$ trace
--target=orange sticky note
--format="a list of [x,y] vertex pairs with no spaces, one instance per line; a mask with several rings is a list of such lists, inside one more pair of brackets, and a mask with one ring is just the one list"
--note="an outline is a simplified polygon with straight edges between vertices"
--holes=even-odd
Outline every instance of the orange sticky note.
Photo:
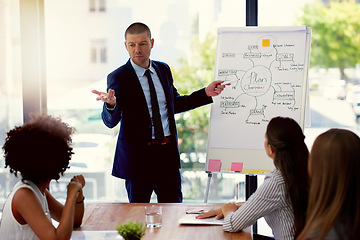
[[269,47],[270,45],[270,39],[263,39],[262,42],[262,46],[265,47]]
[[236,162],[232,162],[231,165],[231,171],[237,171],[242,172],[243,164],[244,163]]
[[220,171],[221,167],[221,160],[209,159],[208,170],[209,171]]

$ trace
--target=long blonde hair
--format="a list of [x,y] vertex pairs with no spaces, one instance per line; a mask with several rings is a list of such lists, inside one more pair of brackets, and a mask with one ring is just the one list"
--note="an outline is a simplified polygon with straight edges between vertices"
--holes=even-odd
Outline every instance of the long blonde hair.
[[309,168],[311,181],[310,188],[306,224],[298,239],[305,239],[308,237],[315,237],[323,240],[329,231],[339,225],[342,232],[336,233],[346,239],[356,239],[360,234],[360,156],[360,138],[351,131],[343,129],[331,129],[326,132],[318,136],[313,145],[310,155]]

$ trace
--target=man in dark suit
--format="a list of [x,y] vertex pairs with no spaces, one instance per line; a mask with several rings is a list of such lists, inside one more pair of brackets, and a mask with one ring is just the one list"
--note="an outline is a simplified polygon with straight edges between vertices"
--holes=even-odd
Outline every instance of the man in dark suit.
[[193,109],[212,102],[212,96],[217,96],[224,88],[221,81],[215,81],[205,88],[196,91],[189,95],[180,95],[174,86],[171,72],[169,66],[162,62],[150,60],[150,54],[155,40],[151,38],[151,31],[144,23],[132,23],[125,32],[125,46],[130,56],[129,62],[110,73],[107,78],[107,93],[94,90],[92,92],[98,95],[96,99],[104,102],[102,118],[106,126],[113,128],[120,122],[120,130],[117,142],[112,175],[124,179],[130,202],[149,202],[153,190],[157,194],[158,202],[182,202],[180,167],[180,158],[177,139],[177,132],[175,123],[174,114]]

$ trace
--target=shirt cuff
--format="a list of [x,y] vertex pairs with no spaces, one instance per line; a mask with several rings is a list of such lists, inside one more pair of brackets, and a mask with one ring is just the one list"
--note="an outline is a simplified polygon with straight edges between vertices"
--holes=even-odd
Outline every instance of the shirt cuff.
[[105,103],[105,106],[108,111],[114,111],[117,105],[116,102],[114,106],[115,107],[111,107],[107,105],[109,104]]
[[234,232],[234,229],[232,223],[232,217],[234,213],[235,212],[232,212],[228,214],[224,220],[223,229],[224,231],[233,232]]

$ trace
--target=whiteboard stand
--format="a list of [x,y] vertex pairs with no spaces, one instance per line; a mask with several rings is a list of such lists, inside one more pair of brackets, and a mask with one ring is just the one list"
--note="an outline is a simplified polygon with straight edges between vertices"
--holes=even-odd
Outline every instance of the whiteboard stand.
[[[257,175],[253,174],[248,174],[246,175],[245,184],[245,192],[246,200],[256,191],[257,187]],[[211,180],[213,173],[209,171],[207,171],[208,175],[207,187],[206,188],[204,199],[204,203],[207,203],[208,199],[209,192],[210,188]],[[256,233],[257,233],[257,223],[256,221],[253,225],[253,232]]]
[[208,199],[208,197],[210,186],[212,176],[212,172],[207,172],[208,174],[208,178],[207,185],[204,198],[204,203],[207,203]]
[[[248,174],[246,175],[245,184],[245,192],[246,200],[256,191],[257,187],[257,175],[253,174]],[[204,202],[205,203],[209,202],[208,201],[209,192],[210,188],[211,180],[213,173],[214,172],[208,171],[207,170],[208,175],[207,186],[205,191]]]

